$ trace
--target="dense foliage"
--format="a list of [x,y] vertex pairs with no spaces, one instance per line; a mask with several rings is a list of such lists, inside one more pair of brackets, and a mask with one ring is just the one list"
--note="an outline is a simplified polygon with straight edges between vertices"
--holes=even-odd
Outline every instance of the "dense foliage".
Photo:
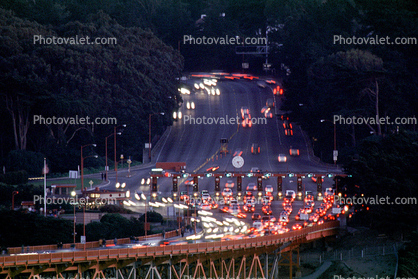
[[[85,156],[94,152],[104,154],[105,137],[112,133],[115,125],[128,124],[121,137],[119,150],[141,161],[141,150],[148,137],[148,114],[156,112],[165,112],[168,116],[181,100],[177,88],[177,80],[182,70],[182,59],[179,54],[148,31],[135,27],[127,28],[122,26],[101,11],[90,15],[85,22],[72,21],[53,26],[44,25],[15,17],[10,11],[0,10],[1,39],[0,60],[0,90],[2,138],[2,146],[3,154],[11,149],[40,152],[46,155],[50,163],[51,171],[65,171],[78,168],[80,144],[98,143],[97,150],[85,150]],[[34,43],[35,36],[52,37],[66,37],[115,38],[117,43],[84,45],[70,44],[44,44]],[[113,120],[105,125],[85,124],[43,124],[35,121],[37,116],[48,117],[89,117],[92,123],[97,116]],[[170,117],[155,117],[155,132],[159,131],[158,127],[170,124]],[[9,170],[20,170],[26,160],[18,160],[7,166]],[[86,160],[86,166],[92,166],[95,162],[90,158]],[[42,165],[42,156],[39,156],[34,165]],[[26,154],[18,156],[36,158],[31,154]],[[113,150],[109,143],[109,153]]]
[[[344,193],[351,197],[363,198],[371,200],[367,203],[362,202],[353,206],[361,216],[354,216],[364,225],[371,226],[389,232],[399,230],[403,230],[416,229],[418,224],[418,214],[416,210],[418,193],[418,175],[416,171],[418,168],[418,137],[417,133],[407,132],[401,132],[401,133],[384,137],[379,137],[375,136],[361,142],[357,149],[357,156],[346,167],[346,171],[354,176],[346,180],[341,186]],[[379,201],[381,197],[385,201]]]
[[68,243],[72,242],[73,223],[71,221],[59,219],[51,217],[46,218],[37,214],[28,214],[20,211],[0,210],[0,236],[0,247],[18,247],[22,245],[32,245],[55,244],[60,243],[58,242]]

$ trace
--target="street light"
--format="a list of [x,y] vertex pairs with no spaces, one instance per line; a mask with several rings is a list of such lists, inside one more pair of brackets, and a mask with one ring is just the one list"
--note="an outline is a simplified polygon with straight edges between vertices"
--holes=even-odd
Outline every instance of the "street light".
[[[106,161],[105,174],[105,178],[107,182],[108,180],[108,154],[107,150],[108,142],[108,138],[114,135],[114,133],[110,134],[109,136],[105,137],[105,153]],[[118,135],[119,135],[123,134],[120,132],[115,133]],[[116,146],[116,144],[114,147],[115,150]]]
[[128,165],[128,177],[131,177],[130,170],[131,172],[131,167],[130,166],[132,162],[131,157],[130,159],[130,155],[127,161]]
[[337,154],[336,141],[336,122],[331,121],[326,119],[322,119],[319,121],[324,122],[328,122],[333,123],[334,127],[334,151],[333,153],[334,165],[336,165],[338,153]]
[[[145,202],[145,220],[144,225],[145,239],[147,239],[147,229],[148,225],[147,218],[147,212],[148,208],[147,203],[147,197],[143,194],[145,193],[141,193],[141,197]],[[151,185],[148,185],[150,190],[150,197],[151,195]],[[147,181],[148,183],[148,180]]]
[[96,144],[89,144],[81,146],[81,188],[82,194],[84,191],[84,186],[83,175],[84,159],[85,159],[89,157],[93,157],[98,158],[98,155],[93,155],[85,157],[83,157],[83,148],[89,146],[97,147],[96,146]]
[[162,113],[155,113],[149,114],[149,147],[148,145],[149,149],[149,160],[151,163],[151,117],[154,115],[164,115],[164,112],[160,112]]
[[[76,239],[75,241],[76,237],[76,224],[75,207],[75,201],[73,201],[73,242],[75,247]],[[74,191],[72,191],[71,194],[72,197],[75,197],[76,196],[76,192]]]
[[124,125],[114,126],[114,134],[113,132],[114,138],[114,155],[115,169],[114,169],[117,173],[117,158],[116,153],[117,155],[116,148],[116,139],[117,131],[116,133],[117,128],[122,127],[126,127],[126,124],[122,124]]
[[12,194],[12,210],[14,210],[14,196],[18,194],[20,192],[16,191],[13,191]]

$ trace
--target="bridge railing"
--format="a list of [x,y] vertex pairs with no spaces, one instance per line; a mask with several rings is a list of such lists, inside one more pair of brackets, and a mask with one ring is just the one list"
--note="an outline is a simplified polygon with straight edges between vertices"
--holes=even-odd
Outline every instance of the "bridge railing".
[[156,257],[166,255],[180,255],[228,251],[275,245],[279,245],[291,241],[313,239],[329,235],[331,231],[339,227],[339,221],[333,221],[296,231],[292,231],[279,235],[272,235],[254,238],[250,238],[234,240],[210,242],[156,247],[138,247],[107,249],[101,249],[78,251],[25,255],[26,254],[0,257],[0,267],[7,267],[46,263],[73,262],[78,262],[98,260],[135,258],[146,257]]
[[[58,248],[58,244],[46,245],[31,246],[19,247],[12,247],[8,248],[8,254],[30,253],[42,251],[53,251],[61,249],[69,249],[73,248],[78,249],[88,249],[99,248],[99,241],[91,241],[84,244],[80,243],[66,243],[62,245],[62,248]],[[165,233],[165,238],[169,238],[174,237],[180,235],[179,230],[172,230],[174,231],[169,231]],[[132,242],[131,238],[121,238],[116,240],[118,245],[133,243]],[[150,235],[147,238],[162,237],[162,233]],[[145,240],[145,236],[134,237],[136,240],[141,241]],[[114,244],[114,239],[105,241],[107,245]]]

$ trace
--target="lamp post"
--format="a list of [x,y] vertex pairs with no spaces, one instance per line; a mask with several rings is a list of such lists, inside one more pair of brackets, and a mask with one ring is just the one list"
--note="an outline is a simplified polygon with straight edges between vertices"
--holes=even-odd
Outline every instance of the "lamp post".
[[164,112],[160,112],[162,113],[155,113],[149,114],[149,147],[148,145],[149,149],[149,161],[151,161],[151,117],[154,115],[164,115]]
[[[114,133],[110,134],[109,136],[105,137],[105,158],[106,162],[105,173],[105,180],[108,181],[108,168],[109,170],[108,163],[108,154],[107,150],[108,142],[108,138],[114,135]],[[118,135],[119,135],[123,134],[120,132],[115,133]],[[115,150],[116,146],[116,144],[114,147]]]
[[329,122],[333,124],[334,126],[334,149],[333,153],[334,165],[336,165],[338,153],[337,154],[336,141],[336,122],[331,121],[326,119],[322,119],[319,121],[324,122]]
[[113,132],[114,138],[114,158],[115,166],[114,170],[115,170],[117,176],[117,164],[118,164],[117,160],[116,143],[116,139],[117,131],[116,133],[117,128],[122,127],[126,127],[126,124],[122,124],[124,125],[114,126],[114,134]]
[[[73,200],[73,242],[75,246],[76,240],[76,224],[75,207],[75,203]],[[76,192],[74,191],[72,191],[71,194],[72,197],[75,197],[76,196]]]
[[144,194],[143,192],[141,195],[141,197],[145,202],[145,217],[144,224],[145,240],[147,237],[147,198]]
[[14,210],[14,196],[18,194],[20,192],[16,191],[13,191],[12,194],[12,210]]
[[98,155],[93,155],[85,157],[83,157],[83,148],[89,146],[97,147],[96,146],[96,144],[89,144],[81,146],[81,189],[82,193],[84,192],[84,188],[83,173],[84,163],[84,159],[88,158],[89,157],[93,157],[98,158]]
[[128,165],[128,177],[132,177],[131,176],[130,172],[131,168],[130,166],[132,162],[130,156],[129,157],[127,161]]
[[[83,175],[84,159],[91,157],[98,158],[98,155],[92,155],[84,157],[83,158],[82,148],[86,146],[91,145],[95,147],[97,145],[95,144],[89,144],[81,147],[81,178],[82,184],[81,182],[82,188],[82,190],[81,191],[84,196],[84,188]],[[84,204],[83,207],[83,236],[85,240],[85,216],[86,204]]]

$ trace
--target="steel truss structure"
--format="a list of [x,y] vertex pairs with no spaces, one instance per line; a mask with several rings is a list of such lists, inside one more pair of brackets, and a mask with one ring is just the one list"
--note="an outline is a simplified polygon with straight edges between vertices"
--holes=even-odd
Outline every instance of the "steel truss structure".
[[[100,278],[121,279],[189,279],[265,278],[272,279],[278,278],[279,270],[284,266],[288,266],[289,278],[292,278],[294,271],[299,272],[299,257],[298,246],[303,243],[338,234],[339,222],[335,221],[296,231],[289,232],[281,235],[272,235],[254,238],[213,242],[188,244],[158,247],[144,247],[112,249],[98,249],[59,253],[5,256],[0,258],[0,278],[32,279],[96,279]],[[294,251],[296,251],[296,261],[294,261]]]

